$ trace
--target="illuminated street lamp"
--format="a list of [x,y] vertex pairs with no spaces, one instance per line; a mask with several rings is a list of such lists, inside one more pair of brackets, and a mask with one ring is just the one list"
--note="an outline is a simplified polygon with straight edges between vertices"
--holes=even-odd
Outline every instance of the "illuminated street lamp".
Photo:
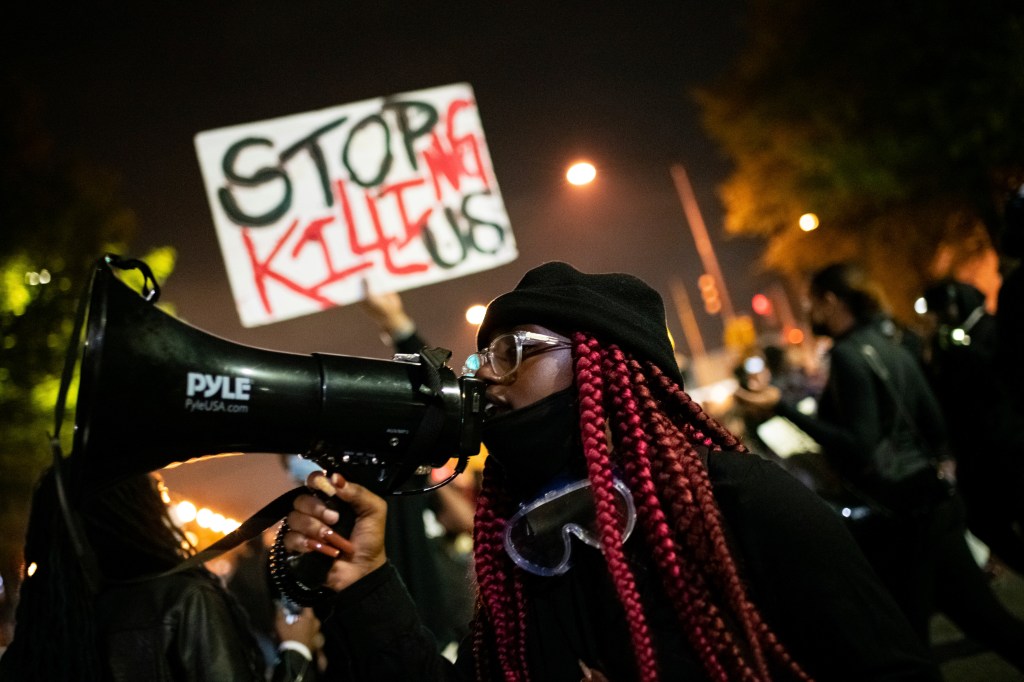
[[819,218],[813,213],[804,213],[799,219],[799,223],[800,229],[806,232],[814,231],[819,225]]
[[590,162],[577,162],[570,166],[566,173],[566,178],[569,183],[573,185],[580,186],[588,184],[596,178],[596,168]]
[[483,321],[486,310],[486,306],[482,305],[474,305],[466,310],[465,317],[467,322],[473,325],[478,325]]

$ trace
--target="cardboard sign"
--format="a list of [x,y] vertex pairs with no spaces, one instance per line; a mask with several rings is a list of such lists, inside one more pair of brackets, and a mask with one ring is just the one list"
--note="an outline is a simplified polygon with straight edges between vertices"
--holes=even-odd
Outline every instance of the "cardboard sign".
[[478,272],[510,262],[517,257],[516,246],[492,167],[472,89],[468,84],[454,84],[269,120],[197,133],[195,144],[218,237],[242,325],[253,327],[361,300],[366,291],[400,291]]

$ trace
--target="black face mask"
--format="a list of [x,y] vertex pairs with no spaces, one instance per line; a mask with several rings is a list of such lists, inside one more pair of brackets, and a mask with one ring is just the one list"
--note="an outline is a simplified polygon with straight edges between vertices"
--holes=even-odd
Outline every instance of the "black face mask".
[[509,493],[518,500],[530,499],[554,480],[562,476],[583,477],[585,469],[579,432],[579,415],[575,387],[555,393],[531,405],[487,420],[483,425],[482,438],[490,456],[503,469]]

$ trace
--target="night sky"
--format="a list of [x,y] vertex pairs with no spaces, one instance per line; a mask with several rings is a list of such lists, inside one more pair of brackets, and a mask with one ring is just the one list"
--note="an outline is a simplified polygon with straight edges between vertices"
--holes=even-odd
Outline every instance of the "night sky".
[[[721,73],[744,42],[740,1],[648,3],[520,2],[373,3],[234,1],[224,2],[30,4],[0,28],[4,66],[43,95],[47,127],[61,146],[117,173],[139,224],[133,256],[160,244],[176,247],[179,261],[163,293],[187,323],[239,343],[278,350],[386,357],[389,352],[362,311],[350,306],[251,329],[243,328],[234,307],[193,144],[195,133],[456,82],[469,82],[474,89],[493,164],[520,254],[515,262],[486,272],[404,293],[404,301],[429,341],[455,350],[456,364],[473,349],[473,330],[462,317],[466,308],[512,288],[526,270],[547,260],[566,260],[586,271],[628,271],[645,279],[668,299],[673,276],[684,282],[695,302],[701,266],[668,170],[673,162],[685,165],[730,285],[734,306],[742,313],[758,283],[754,274],[758,243],[724,237],[716,188],[730,168],[703,131],[689,90]],[[568,186],[562,177],[569,160],[585,155],[598,166],[598,182],[582,190]],[[708,345],[717,345],[721,323],[697,311]],[[244,503],[218,494],[231,513],[245,514]],[[669,325],[676,339],[684,338],[670,306]]]

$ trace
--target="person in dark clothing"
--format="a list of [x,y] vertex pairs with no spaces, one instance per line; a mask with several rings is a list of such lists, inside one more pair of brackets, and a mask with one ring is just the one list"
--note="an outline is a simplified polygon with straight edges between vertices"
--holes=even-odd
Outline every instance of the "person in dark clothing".
[[779,388],[784,399],[795,404],[806,398],[816,396],[819,387],[815,379],[809,376],[807,370],[790,359],[790,354],[785,348],[775,345],[766,345],[763,350],[764,359],[771,384]]
[[[421,619],[437,640],[440,648],[452,650],[468,634],[473,608],[474,580],[470,567],[449,550],[446,541],[449,534],[453,537],[461,532],[472,532],[473,504],[454,486],[446,486],[425,494],[393,499],[388,506],[386,552],[416,603]],[[366,295],[360,306],[380,328],[382,342],[399,354],[416,354],[429,345],[418,332],[414,321],[406,312],[400,294],[396,292],[374,293],[367,288]],[[429,537],[424,524],[424,514],[432,514],[444,531],[442,536]]]
[[[356,512],[351,551],[337,557],[325,584],[336,593],[319,606],[329,655],[348,658],[348,680],[593,680],[720,679],[938,680],[937,668],[837,517],[814,495],[777,466],[751,453],[685,394],[666,327],[662,298],[640,279],[620,273],[587,274],[555,261],[528,271],[516,288],[492,301],[476,338],[483,350],[467,359],[466,368],[488,384],[483,438],[488,450],[474,528],[475,567],[480,591],[472,634],[463,642],[454,665],[434,654],[416,612],[384,550],[385,500],[334,473],[329,481],[314,473],[309,486],[335,494]],[[287,519],[286,548],[295,553],[307,552],[338,518],[317,496],[298,496]]]
[[[1024,444],[1019,435],[1019,417],[1013,417],[1011,400],[1003,388],[1001,376],[1006,369],[996,362],[998,338],[995,316],[985,311],[985,294],[969,284],[948,280],[931,285],[923,296],[927,309],[923,314],[930,322],[931,332],[924,361],[930,383],[941,406],[949,429],[950,443],[957,460],[957,481],[966,505],[968,527],[1005,565],[1024,576]],[[973,418],[964,420],[962,408],[964,396],[971,396]]]
[[[60,466],[73,532],[59,502],[58,479],[52,467],[43,475],[34,493],[25,548],[25,561],[29,569],[21,588],[13,642],[0,659],[0,680],[14,682],[73,682],[202,681],[263,682],[267,679],[263,657],[244,613],[215,576],[200,566],[168,573],[194,552],[183,534],[171,520],[152,474],[136,475],[98,490],[80,490],[72,456]],[[282,634],[288,645],[281,651],[273,676],[275,682],[316,680],[308,649],[319,627],[311,613],[298,623],[282,624]],[[81,542],[82,553],[73,549]]]
[[1000,231],[995,240],[1004,265],[1002,282],[998,295],[996,315],[997,337],[996,362],[1001,369],[1000,382],[1007,404],[1007,415],[1015,426],[1014,437],[1017,444],[1024,442],[1024,366],[1020,359],[1021,350],[1024,346],[1024,262],[1024,183],[1011,195],[1005,205],[1004,218]]
[[[878,329],[879,298],[863,270],[849,262],[820,269],[811,279],[809,313],[813,333],[833,339],[828,379],[821,395],[817,416],[806,415],[779,399],[778,390],[767,389],[759,393],[737,390],[736,399],[754,410],[769,410],[788,418],[818,442],[841,481],[883,509],[850,526],[863,551],[923,639],[927,639],[929,620],[940,609],[971,638],[986,645],[1024,672],[1024,625],[999,602],[966,544],[963,500],[957,495],[946,495],[933,467],[950,479],[953,475],[943,416],[918,360],[904,348],[888,340]],[[894,445],[891,458],[877,457],[885,441]]]

